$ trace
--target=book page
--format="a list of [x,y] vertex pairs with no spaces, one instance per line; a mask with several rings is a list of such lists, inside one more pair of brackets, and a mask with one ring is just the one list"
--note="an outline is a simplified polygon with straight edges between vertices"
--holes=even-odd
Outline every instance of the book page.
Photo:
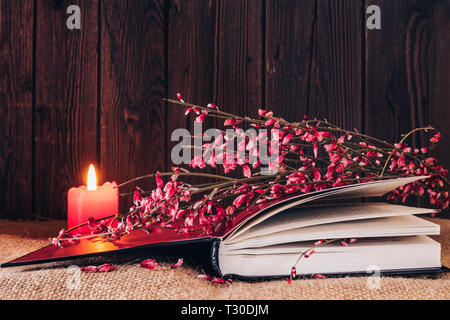
[[355,238],[395,237],[400,236],[431,235],[438,235],[440,232],[440,226],[436,224],[415,216],[409,215],[404,216],[399,216],[339,222],[294,229],[289,229],[284,231],[248,238],[244,240],[235,239],[233,243],[225,243],[226,250],[236,250],[248,248],[255,248],[287,243],[301,242],[324,239]]
[[[394,270],[403,271],[418,269],[436,269],[441,267],[440,253],[440,244],[426,236],[410,237],[363,239],[347,247],[334,243],[316,248],[316,252],[310,258],[301,260],[296,267],[298,275],[318,273],[322,274],[367,272],[370,266],[376,265],[382,271]],[[237,275],[251,277],[274,276],[289,276],[291,268],[296,262],[300,253],[310,249],[312,244],[303,242],[261,248],[227,251],[225,245],[221,244],[219,250],[219,266],[223,275]]]
[[427,176],[416,176],[414,177],[400,178],[396,179],[382,180],[373,182],[350,185],[325,190],[301,195],[297,198],[294,198],[287,202],[263,212],[254,217],[249,220],[245,221],[238,226],[223,239],[228,241],[244,232],[248,229],[261,222],[278,213],[293,207],[299,206],[317,200],[325,200],[342,199],[366,197],[375,197],[382,196],[401,186],[420,180],[427,178]]
[[358,220],[407,215],[433,213],[437,210],[382,203],[369,203],[352,203],[340,205],[331,205],[311,206],[303,208],[291,208],[277,214],[249,228],[244,232],[227,242],[232,243],[255,237],[271,234],[272,233],[318,225],[328,224],[345,221],[353,221]]

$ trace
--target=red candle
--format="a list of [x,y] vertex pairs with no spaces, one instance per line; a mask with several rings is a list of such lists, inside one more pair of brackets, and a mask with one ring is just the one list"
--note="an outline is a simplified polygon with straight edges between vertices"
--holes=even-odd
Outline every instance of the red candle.
[[95,170],[93,165],[89,167],[87,186],[81,186],[77,188],[71,188],[68,193],[68,228],[74,227],[87,222],[90,215],[91,216],[96,219],[102,218],[116,214],[118,211],[118,190],[116,182],[107,182],[101,186],[97,187],[97,184]]

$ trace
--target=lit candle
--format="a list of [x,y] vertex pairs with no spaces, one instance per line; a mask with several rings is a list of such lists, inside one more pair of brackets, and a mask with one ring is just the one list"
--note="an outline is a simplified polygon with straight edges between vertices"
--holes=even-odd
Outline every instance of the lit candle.
[[97,181],[94,166],[90,164],[87,181],[87,187],[83,186],[71,188],[68,193],[68,228],[74,227],[87,222],[90,215],[91,216],[96,219],[102,218],[116,214],[118,211],[118,190],[116,182],[107,182],[101,186],[97,187]]

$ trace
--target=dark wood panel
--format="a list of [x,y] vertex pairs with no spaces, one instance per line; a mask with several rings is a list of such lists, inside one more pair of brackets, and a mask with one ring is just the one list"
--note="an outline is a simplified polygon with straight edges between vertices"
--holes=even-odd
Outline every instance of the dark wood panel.
[[[387,1],[365,1],[367,3],[380,5],[382,15],[382,30],[367,31],[366,86],[366,124],[368,133],[390,141],[397,141],[401,138],[400,134],[409,132],[413,128],[429,125],[434,126],[443,133],[443,138],[437,150],[437,155],[448,169],[450,162],[450,156],[448,152],[450,117],[448,106],[450,96],[448,88],[449,53],[450,45],[448,35],[450,23],[450,5],[448,1],[413,1],[409,0]],[[409,141],[418,146],[425,144],[424,136],[417,135]]]
[[[181,92],[185,101],[206,106],[209,103],[213,101],[214,77],[215,22],[216,16],[216,8],[215,1],[195,0],[173,0],[169,10],[168,41],[168,96],[175,100],[177,92]],[[186,117],[184,108],[168,103],[167,121],[168,139],[168,157],[169,170],[172,163],[170,155],[172,149],[178,142],[171,142],[170,138],[173,131],[179,128],[186,128],[193,134],[193,125],[196,115]],[[207,117],[202,125],[203,132],[209,128],[216,127],[216,120]],[[203,183],[206,179],[190,178],[189,183]],[[206,169],[210,172],[217,172],[213,169]]]
[[33,22],[34,2],[30,0],[21,1],[0,1],[0,119],[1,123],[0,130],[0,217],[15,218],[29,218],[33,215],[32,204],[32,102],[33,80]]
[[362,12],[363,6],[360,0],[350,0],[344,1],[334,0],[329,2],[317,0],[317,18],[314,43],[312,55],[310,87],[307,115],[311,118],[325,118],[347,129],[363,130],[362,117],[362,67],[364,57],[362,53],[363,44],[362,31]]
[[[357,128],[380,138],[393,141],[412,128],[431,124],[443,133],[443,139],[434,153],[446,167],[450,167],[449,141],[449,53],[450,2],[443,0],[428,1],[422,0],[302,0],[290,1],[268,0],[94,0],[18,0],[0,1],[0,120],[0,217],[30,218],[36,215],[53,218],[64,218],[66,214],[66,193],[68,188],[85,183],[86,170],[90,162],[97,164],[100,182],[114,180],[119,182],[154,171],[170,169],[171,134],[174,129],[184,127],[192,129],[192,119],[186,119],[182,108],[161,102],[162,97],[174,98],[181,91],[186,101],[202,104],[214,102],[227,111],[255,117],[258,107],[264,106],[291,120],[299,120],[306,114],[311,118],[324,118],[350,129]],[[365,30],[366,7],[373,4],[381,6],[382,30]],[[73,31],[66,29],[66,8],[73,4],[81,5],[82,29]],[[206,121],[203,127],[222,127],[222,121]],[[424,144],[424,136],[418,135],[413,142],[417,145]],[[151,181],[138,184],[145,188],[150,187]],[[132,191],[133,185],[120,191]],[[130,203],[122,203],[123,211]],[[36,209],[31,208],[34,196]]]
[[310,82],[312,63],[312,48],[314,44],[317,20],[317,1],[288,1],[268,0],[266,11],[266,31],[265,66],[266,87],[265,104],[268,109],[273,110],[282,117],[294,121],[300,120],[307,111],[310,88]]
[[416,47],[416,52],[421,52],[420,67],[416,69],[416,76],[421,75],[425,76],[422,81],[422,85],[425,90],[420,90],[424,94],[418,97],[423,104],[418,106],[418,108],[422,107],[424,111],[423,124],[430,124],[442,133],[443,138],[436,149],[436,156],[440,161],[444,168],[450,169],[450,154],[449,150],[450,140],[450,92],[449,88],[450,80],[450,61],[449,57],[450,49],[450,1],[441,1],[434,9],[432,15],[426,21],[426,26],[425,41],[420,41],[421,45]]
[[[164,104],[161,99],[165,96],[165,43],[166,9],[163,1],[144,0],[134,1],[102,1],[101,14],[101,160],[104,179],[122,182],[129,179],[158,170],[164,170],[166,166],[166,133]],[[133,186],[123,188],[121,192],[129,191]],[[121,210],[126,210],[127,203],[121,205]],[[147,185],[140,182],[142,188]]]
[[[36,81],[35,146],[36,154],[35,167],[36,173],[35,190],[37,215],[52,218],[66,218],[66,195],[70,187],[86,184],[86,176],[89,163],[96,163],[97,155],[97,81],[98,1],[80,0],[78,1],[37,1],[36,68]],[[69,30],[66,26],[67,15],[66,8],[73,3],[81,7],[81,30]]]
[[414,16],[416,1],[401,0],[399,1],[376,1],[369,2],[380,6],[382,14],[382,30],[366,30],[366,37],[366,117],[365,121],[368,133],[389,141],[398,141],[401,133],[406,133],[415,125],[411,111],[408,83],[407,50],[408,27],[410,19]]
[[215,66],[214,79],[214,101],[226,111],[243,115],[255,116],[263,101],[263,57],[264,45],[263,40],[264,2],[259,0],[235,0],[231,1],[217,1]]
[[[258,0],[234,0],[232,1],[217,1],[216,16],[216,36],[214,83],[214,102],[224,111],[241,115],[256,117],[258,109],[263,105],[264,97],[264,75],[263,70],[264,42],[265,2]],[[242,169],[238,166],[235,171],[228,174],[237,177],[242,177]],[[217,128],[224,128],[222,118],[217,123]],[[223,175],[222,166],[218,172]]]
[[267,5],[266,52],[266,105],[275,110],[283,116],[292,120],[300,120],[305,113],[309,118],[324,118],[350,129],[361,128],[361,71],[362,65],[361,40],[361,13],[362,5],[360,1],[281,1],[269,0]]

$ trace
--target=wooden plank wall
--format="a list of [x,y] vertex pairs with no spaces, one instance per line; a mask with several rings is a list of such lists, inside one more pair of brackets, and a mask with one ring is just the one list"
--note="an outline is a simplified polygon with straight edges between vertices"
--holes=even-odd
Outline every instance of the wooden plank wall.
[[[182,109],[160,101],[164,97],[174,97],[177,92],[182,92],[185,100],[203,104],[213,102],[232,112],[253,115],[263,105],[288,119],[299,119],[304,116],[325,118],[349,129],[355,128],[387,140],[396,140],[411,128],[431,124],[443,133],[442,143],[434,153],[450,168],[449,137],[450,122],[449,99],[450,1],[396,0],[73,0],[0,0],[0,218],[27,219],[38,217],[64,219],[66,214],[66,194],[69,187],[84,184],[88,163],[97,165],[100,181],[122,181],[142,174],[170,168],[171,133],[175,128],[190,127]],[[380,5],[382,16],[382,30],[367,30],[365,26],[367,5]],[[65,23],[67,6],[79,4],[82,14],[82,30],[67,30]],[[424,138],[418,136],[415,143],[422,144]]]

